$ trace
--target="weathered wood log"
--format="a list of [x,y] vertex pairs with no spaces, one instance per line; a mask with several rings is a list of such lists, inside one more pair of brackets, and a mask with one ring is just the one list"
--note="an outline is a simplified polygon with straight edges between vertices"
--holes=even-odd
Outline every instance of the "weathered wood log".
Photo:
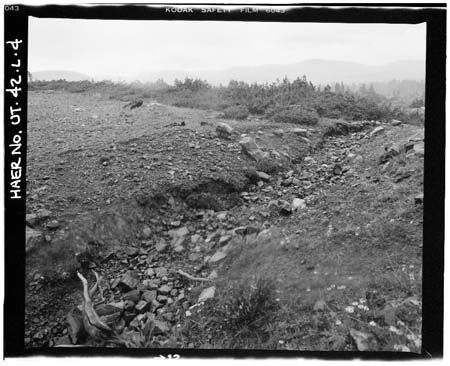
[[[78,272],[77,274],[82,282],[83,286],[83,312],[85,316],[85,320],[91,325],[97,328],[108,332],[112,332],[112,329],[106,324],[102,321],[94,309],[92,301],[90,296],[96,291],[88,291],[88,283],[85,277]],[[98,282],[97,282],[91,290],[96,290],[98,287]],[[86,329],[88,332],[90,330]],[[97,280],[98,278],[96,274]]]
[[85,330],[83,322],[83,318],[82,314],[77,314],[78,309],[74,309],[68,313],[66,318],[68,335],[72,343],[75,344],[79,343],[85,335]]
[[99,284],[102,278],[94,271],[93,271],[96,277],[96,284],[89,290],[87,279],[80,273],[76,272],[81,281],[83,286],[83,305],[82,303],[83,324],[86,331],[94,340],[108,342],[127,347],[129,347],[129,342],[126,341],[104,322],[100,318],[95,309],[91,299],[97,290],[101,288]]

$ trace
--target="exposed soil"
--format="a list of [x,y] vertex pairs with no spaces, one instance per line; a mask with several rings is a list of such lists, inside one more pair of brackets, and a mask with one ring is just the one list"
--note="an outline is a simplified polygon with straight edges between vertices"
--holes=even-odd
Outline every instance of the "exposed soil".
[[[141,107],[130,110],[124,103],[105,99],[102,95],[29,92],[27,187],[27,214],[32,215],[46,208],[51,214],[33,223],[33,228],[44,236],[27,254],[26,339],[28,348],[74,343],[100,346],[109,345],[79,333],[76,340],[65,316],[82,302],[81,285],[75,274],[77,270],[94,280],[91,269],[101,273],[104,304],[115,304],[120,309],[112,312],[111,325],[136,347],[246,348],[313,350],[361,350],[361,333],[373,337],[367,346],[373,350],[420,351],[421,316],[422,205],[418,195],[423,192],[423,155],[413,145],[410,151],[389,154],[389,145],[408,143],[409,138],[422,130],[410,125],[353,124],[358,128],[334,128],[325,124],[305,129],[306,138],[291,131],[298,126],[253,120],[239,122],[219,119],[216,112],[178,108],[145,101]],[[245,288],[261,276],[274,282],[277,307],[273,317],[255,331],[228,329],[217,314],[230,286]],[[253,137],[260,147],[278,158],[269,162],[256,162],[241,152],[239,141],[242,134]],[[226,140],[217,136],[216,127],[221,121],[230,124],[237,131]],[[199,302],[200,292],[214,285],[216,290],[213,298]],[[179,270],[196,277],[209,278],[209,282],[193,281],[179,274]],[[143,342],[142,335],[152,321],[153,329]],[[136,279],[135,284],[127,287],[123,276]]]

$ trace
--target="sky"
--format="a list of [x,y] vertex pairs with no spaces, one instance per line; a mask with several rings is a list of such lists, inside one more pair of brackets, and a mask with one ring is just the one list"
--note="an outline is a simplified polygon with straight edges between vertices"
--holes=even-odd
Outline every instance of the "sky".
[[308,23],[281,23],[190,21],[85,20],[73,19],[44,19],[29,17],[29,68],[31,72],[46,70],[67,70],[81,72],[93,77],[106,75],[129,76],[142,72],[155,72],[167,70],[223,69],[234,66],[247,66],[269,64],[288,64],[310,59],[320,59],[358,62],[369,65],[380,65],[399,60],[425,60],[426,25],[384,24]]

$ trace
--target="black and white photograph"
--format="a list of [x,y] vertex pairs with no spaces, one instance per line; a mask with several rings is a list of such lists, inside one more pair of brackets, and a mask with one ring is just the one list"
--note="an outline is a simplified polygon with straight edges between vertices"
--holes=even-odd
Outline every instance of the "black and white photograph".
[[[95,349],[213,350],[346,352],[423,355],[423,335],[424,212],[425,130],[427,74],[427,22],[296,21],[289,6],[163,5],[160,18],[135,19],[89,16],[28,16],[26,79],[26,115],[21,128],[26,130],[25,208],[23,345],[25,350],[90,348]],[[5,181],[5,195],[19,198],[19,187]],[[4,52],[14,52],[20,43],[6,43]],[[79,5],[81,14],[90,14],[90,7]]]

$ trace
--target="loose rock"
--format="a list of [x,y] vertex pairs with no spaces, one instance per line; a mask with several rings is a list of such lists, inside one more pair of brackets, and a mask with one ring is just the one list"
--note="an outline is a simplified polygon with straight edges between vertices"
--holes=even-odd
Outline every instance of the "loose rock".
[[36,213],[27,215],[27,217],[33,221],[34,222],[30,222],[31,225],[36,225],[41,223],[46,220],[50,218],[52,214],[49,210],[43,208],[38,210],[37,209]]
[[123,290],[121,291],[129,291],[136,288],[140,282],[136,271],[127,271],[120,279],[117,285]]
[[48,229],[54,230],[58,228],[59,228],[60,224],[57,220],[53,220],[49,222],[48,222],[46,226],[47,226]]
[[128,292],[123,295],[123,299],[126,301],[131,301],[135,303],[139,302],[140,294],[139,290],[135,289]]
[[158,290],[159,293],[163,295],[165,295],[169,294],[172,289],[172,287],[167,285],[162,285],[164,286],[161,286]]
[[134,257],[138,255],[139,253],[139,249],[135,247],[130,246],[130,247],[125,248],[125,254],[130,257]]
[[222,122],[221,124],[220,122],[216,128],[216,132],[219,137],[225,139],[230,139],[232,134],[234,130],[232,127],[227,124]]
[[222,246],[228,243],[232,238],[232,236],[230,235],[224,235],[226,236],[221,236],[218,243],[219,246]]
[[213,298],[215,294],[215,290],[216,290],[215,286],[213,286],[208,288],[207,288],[202,291],[198,299],[198,302],[203,302]]
[[354,340],[359,351],[376,351],[378,347],[378,344],[375,337],[371,334],[358,331],[352,328],[350,328],[350,334]]
[[149,309],[150,305],[149,303],[143,300],[142,300],[138,302],[138,303],[135,307],[138,313],[143,313],[147,311]]
[[155,335],[156,335],[168,332],[170,331],[170,327],[167,322],[162,321],[158,320],[154,320],[154,329]]
[[226,212],[221,212],[216,215],[217,219],[219,219],[221,221],[225,220],[227,216],[227,212],[225,211]]
[[309,132],[305,129],[299,128],[295,128],[290,131],[296,135],[301,136],[306,138],[308,133]]
[[217,278],[218,278],[218,274],[217,271],[214,270],[209,274],[208,279],[213,280]]
[[273,134],[278,137],[283,137],[284,133],[284,130],[282,129],[277,129],[273,131]]
[[424,130],[421,130],[419,131],[413,135],[408,139],[411,142],[419,142],[424,140]]
[[208,262],[213,263],[218,262],[225,258],[228,254],[227,252],[228,246],[225,246],[223,247],[214,253],[214,255],[208,259]]
[[294,198],[294,200],[292,202],[292,210],[297,210],[306,208],[306,204],[304,200],[299,198]]
[[34,227],[38,222],[38,216],[35,214],[27,214],[26,217],[26,224],[30,227]]
[[239,235],[245,236],[247,235],[256,234],[260,232],[260,230],[258,227],[252,226],[242,226],[234,229],[234,232]]
[[416,195],[414,199],[414,200],[416,204],[420,204],[423,203],[424,195],[423,193]]
[[173,229],[168,232],[171,237],[173,238],[177,238],[184,237],[189,234],[189,232],[188,228],[184,226],[184,227],[179,228],[177,229]]
[[370,132],[369,136],[371,137],[383,131],[384,131],[384,127],[380,126],[378,127],[377,127],[373,130]]
[[168,275],[168,273],[167,269],[163,267],[158,267],[160,268],[155,268],[155,273],[158,278],[164,277]]
[[145,239],[149,239],[151,237],[152,233],[151,229],[147,225],[145,226],[144,227],[142,231],[142,238]]
[[424,150],[425,146],[423,141],[415,144],[414,145],[413,150],[416,155],[419,156],[423,157],[424,155]]
[[269,154],[267,152],[263,152],[259,146],[256,143],[253,138],[249,137],[243,137],[239,142],[240,145],[243,153],[251,158],[256,161],[261,161],[268,158]]
[[286,216],[291,214],[292,212],[292,208],[290,203],[289,205],[289,202],[282,200],[280,200],[278,204],[279,210],[280,210],[280,214]]
[[156,299],[157,295],[157,291],[153,291],[150,290],[146,291],[145,291],[142,296],[143,300],[150,303],[154,300]]
[[57,346],[61,346],[70,345],[72,344],[69,335],[65,335],[63,336],[54,338],[54,345]]
[[260,179],[267,182],[268,181],[272,178],[271,177],[270,175],[263,172],[257,171],[256,172],[256,173],[259,179]]
[[156,251],[158,252],[162,252],[166,250],[168,246],[168,245],[164,239],[162,238],[160,238],[158,242],[155,246]]
[[26,253],[28,253],[41,246],[44,242],[44,238],[43,233],[35,229],[29,228],[27,225],[26,230],[26,236],[25,249]]

